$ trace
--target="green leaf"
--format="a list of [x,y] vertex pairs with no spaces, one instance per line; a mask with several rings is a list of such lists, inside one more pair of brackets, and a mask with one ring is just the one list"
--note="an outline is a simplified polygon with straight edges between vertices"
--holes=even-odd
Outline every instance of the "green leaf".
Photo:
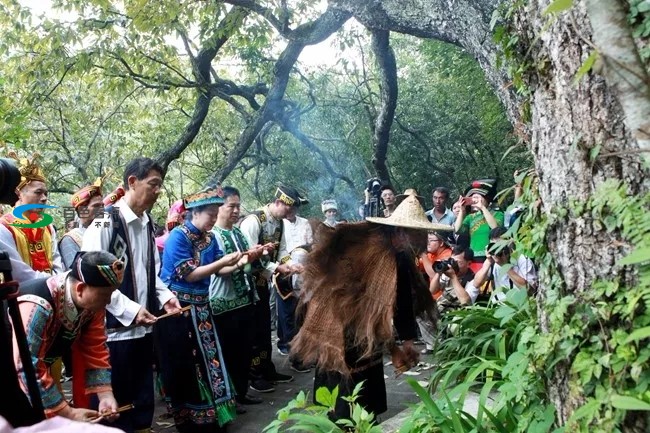
[[336,399],[332,397],[335,392],[338,396],[338,385],[332,393],[327,387],[321,387],[317,390],[315,395],[317,404],[318,403],[331,408],[335,406]]
[[572,7],[573,5],[573,0],[555,0],[544,10],[543,15],[547,15],[549,14],[562,12]]
[[639,410],[650,411],[650,403],[644,401],[630,396],[625,396],[616,394],[611,397],[611,402],[612,406],[620,409],[631,410]]
[[573,83],[574,85],[586,74],[591,70],[593,66],[599,55],[597,50],[593,50],[590,54],[580,67],[577,72],[574,78]]
[[650,338],[650,326],[642,328],[641,328],[634,331],[625,339],[624,344],[628,344],[632,342],[648,338]]
[[650,247],[638,249],[634,251],[630,254],[618,262],[619,265],[628,265],[640,263],[650,261]]

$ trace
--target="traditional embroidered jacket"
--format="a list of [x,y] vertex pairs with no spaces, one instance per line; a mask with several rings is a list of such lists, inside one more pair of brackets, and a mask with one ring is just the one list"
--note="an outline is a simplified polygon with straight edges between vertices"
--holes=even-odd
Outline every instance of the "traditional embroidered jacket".
[[[95,313],[85,310],[79,312],[72,301],[71,293],[65,288],[65,280],[68,274],[64,273],[45,279],[32,280],[20,286],[21,295],[18,299],[22,320],[41,392],[46,416],[54,416],[68,404],[54,381],[50,372],[50,365],[73,345],[75,353],[74,363],[82,362],[85,372],[85,395],[111,390],[111,371],[108,348],[106,344],[105,315],[104,310]],[[15,338],[14,339],[14,360],[22,387],[26,391],[26,381]],[[75,372],[80,371],[75,364]]]

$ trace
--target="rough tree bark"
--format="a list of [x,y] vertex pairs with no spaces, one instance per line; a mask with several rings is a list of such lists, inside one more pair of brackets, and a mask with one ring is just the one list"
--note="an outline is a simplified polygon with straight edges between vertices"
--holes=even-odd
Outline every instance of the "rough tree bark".
[[625,114],[625,123],[638,143],[641,150],[650,151],[650,79],[637,50],[631,30],[627,24],[627,3],[620,0],[586,0],[587,11],[592,27],[599,30],[593,34],[594,42],[605,66],[604,73],[609,86],[614,88]]
[[[571,10],[553,19],[542,12],[551,4],[550,0],[531,0],[519,11],[516,22],[523,53],[527,53],[532,66],[525,78],[532,95],[532,118],[527,128],[530,133],[530,148],[533,153],[544,213],[566,206],[573,199],[584,201],[591,197],[598,186],[608,179],[619,179],[625,183],[631,195],[649,191],[647,171],[642,168],[638,129],[648,121],[647,116],[636,122],[634,132],[626,125],[620,86],[593,71],[574,84],[576,73],[592,49],[594,37],[584,1],[576,0]],[[508,80],[496,63],[497,48],[492,41],[488,23],[499,1],[463,0],[454,1],[440,0],[330,0],[330,4],[351,12],[365,26],[443,40],[462,46],[477,59],[504,105],[514,125],[520,122],[520,100],[505,84]],[[597,278],[609,278],[621,271],[614,264],[624,253],[617,233],[608,233],[589,213],[574,217],[559,218],[548,231],[548,249],[553,254],[563,281],[563,293],[574,293],[579,298]],[[555,376],[546,379],[547,390],[557,410],[557,421],[562,426],[582,400],[568,388],[569,361],[557,366]],[[550,278],[542,271],[540,277],[539,320],[544,331],[549,313],[544,309],[545,291]]]

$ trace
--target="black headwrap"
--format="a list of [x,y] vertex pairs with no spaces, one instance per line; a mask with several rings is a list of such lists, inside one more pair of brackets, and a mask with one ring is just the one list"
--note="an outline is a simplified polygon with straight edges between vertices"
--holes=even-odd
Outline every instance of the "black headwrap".
[[116,287],[120,285],[122,281],[125,267],[123,262],[110,255],[114,261],[100,264],[90,264],[88,258],[95,254],[99,254],[102,252],[89,252],[79,251],[72,263],[70,275],[77,280],[85,283],[90,286],[99,287]]

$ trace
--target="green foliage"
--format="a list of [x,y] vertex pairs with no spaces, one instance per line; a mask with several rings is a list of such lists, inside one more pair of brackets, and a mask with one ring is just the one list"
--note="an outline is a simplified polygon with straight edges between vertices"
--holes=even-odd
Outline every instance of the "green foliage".
[[647,67],[650,61],[650,44],[648,43],[650,36],[650,2],[646,0],[628,0],[629,5],[628,20],[633,32],[633,36],[640,42],[640,54]]
[[[505,303],[496,307],[486,307],[476,306],[456,311],[445,317],[443,325],[453,329],[453,335],[442,342],[433,356],[433,363],[439,366],[432,376],[430,390],[434,397],[425,396],[412,384],[424,402],[416,406],[411,417],[400,431],[418,433],[439,431],[470,432],[512,432],[547,431],[554,419],[554,411],[546,399],[544,386],[535,370],[526,360],[530,355],[533,339],[537,331],[535,304],[528,297],[525,290],[514,289],[508,292]],[[471,399],[478,408],[474,417],[466,406]]]
[[340,419],[335,422],[328,417],[334,410],[338,396],[338,386],[331,391],[325,387],[319,388],[316,392],[316,405],[308,405],[309,396],[302,391],[283,408],[277,412],[277,419],[272,422],[264,428],[263,433],[275,433],[287,431],[293,431],[317,433],[381,433],[381,429],[374,421],[374,416],[356,402],[364,382],[360,382],[355,388],[350,396],[343,397],[350,405],[350,419]]
[[[605,182],[587,202],[575,201],[568,206],[545,214],[539,212],[533,178],[527,176],[522,179],[525,191],[522,200],[530,206],[518,227],[509,232],[515,240],[516,250],[524,251],[537,262],[546,296],[539,304],[545,310],[547,319],[543,330],[537,321],[536,306],[523,291],[513,290],[508,293],[506,303],[496,308],[474,307],[452,313],[448,321],[454,328],[454,336],[441,344],[433,358],[440,368],[433,375],[431,385],[432,399],[424,396],[401,431],[414,433],[446,431],[465,432],[603,432],[620,431],[630,415],[648,418],[650,409],[650,310],[650,222],[646,216],[650,207],[650,193],[641,197],[629,195],[623,185],[616,181]],[[595,282],[589,290],[581,293],[567,292],[546,246],[548,228],[568,218],[575,219],[583,216],[593,217],[593,224],[622,239],[629,254],[618,262],[619,271]],[[556,426],[555,408],[550,402],[544,378],[551,378],[560,373],[567,384],[563,397],[578,403],[566,425]],[[477,394],[479,410],[474,419],[464,407],[470,392]]]
[[530,112],[530,101],[531,91],[526,82],[526,74],[533,66],[520,35],[515,26],[515,17],[522,9],[526,3],[525,0],[516,0],[512,2],[504,2],[494,10],[490,24],[493,34],[493,41],[502,49],[498,55],[496,63],[497,68],[505,65],[508,75],[512,80],[512,85],[517,93],[522,97],[522,103],[520,109],[520,113],[523,123],[531,121]]
[[573,6],[573,0],[554,0],[543,12],[544,15],[550,14],[554,14],[558,13],[563,12],[569,9]]

